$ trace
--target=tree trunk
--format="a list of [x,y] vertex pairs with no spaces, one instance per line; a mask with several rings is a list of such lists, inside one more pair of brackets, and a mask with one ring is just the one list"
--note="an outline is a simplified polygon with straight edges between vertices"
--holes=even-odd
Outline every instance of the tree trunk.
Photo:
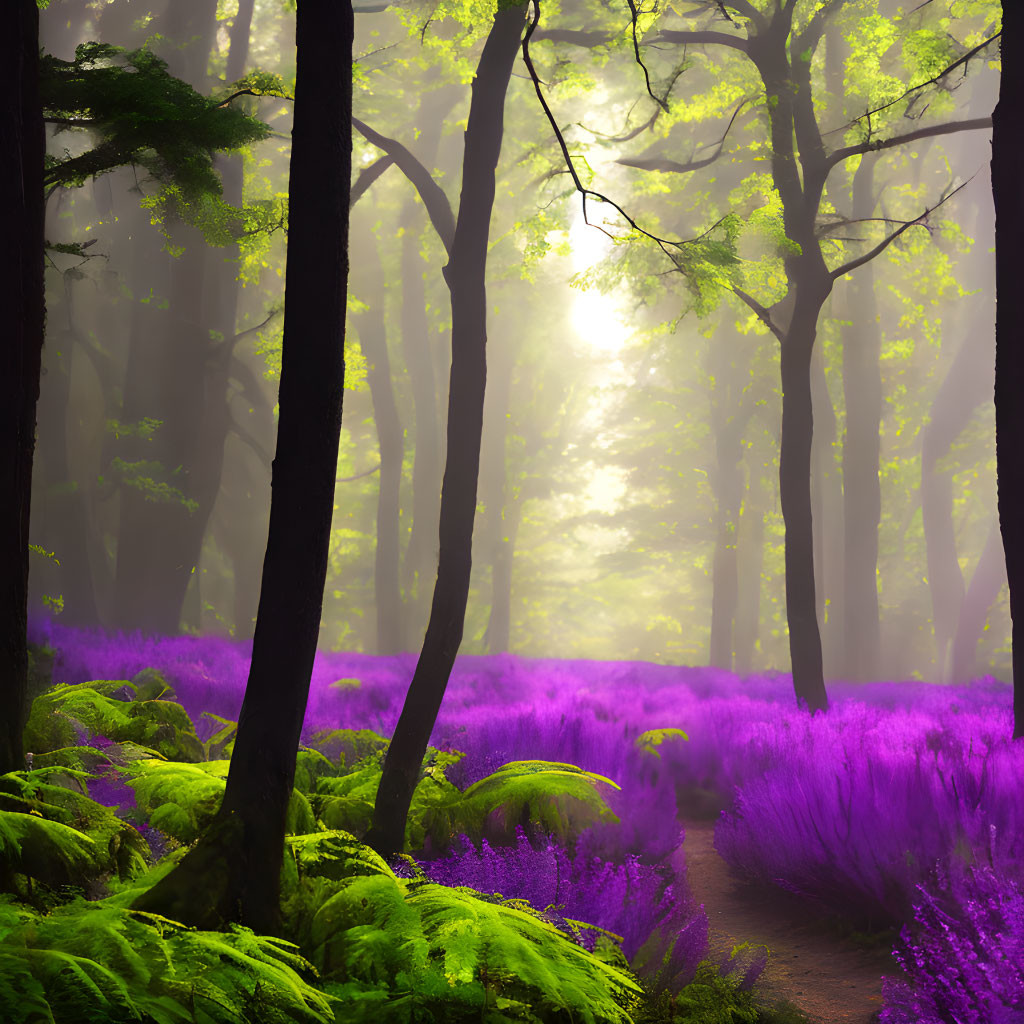
[[0,644],[0,774],[24,768],[22,733],[27,715],[27,614],[31,481],[45,316],[43,277],[44,212],[43,193],[44,132],[38,88],[38,10],[35,0],[16,0],[8,6],[0,42],[0,135],[0,195],[4,196],[6,241],[0,267],[0,306],[4,311],[5,334],[0,345],[0,506],[0,620],[3,638]]
[[[844,593],[842,623],[842,675],[849,680],[867,681],[877,675],[880,635],[877,573],[879,528],[881,520],[881,492],[879,474],[881,417],[882,412],[881,335],[873,266],[869,263],[854,274],[847,288],[850,325],[843,333],[843,382],[846,411],[846,434],[843,444]],[[877,158],[866,154],[854,175],[852,215],[855,219],[868,219],[874,214],[873,173]]]
[[134,905],[200,927],[217,927],[228,921],[240,921],[258,932],[269,933],[279,929],[279,885],[287,807],[292,792],[296,756],[316,648],[328,558],[343,398],[349,192],[351,169],[351,66],[353,18],[351,4],[324,0],[299,0],[297,18],[297,64],[289,187],[289,231],[277,449],[273,467],[271,514],[252,658],[225,795],[214,823],[179,866]]
[[1024,291],[1021,287],[1024,267],[1020,246],[1024,228],[1024,140],[1018,125],[1020,109],[1024,109],[1024,64],[1015,63],[1024,43],[1024,8],[1013,0],[1004,1],[1001,46],[1003,60],[999,99],[993,114],[992,184],[996,215],[996,375],[995,392],[998,507],[1010,595],[1014,700],[1014,738],[1024,738],[1024,532],[1020,522],[1024,499],[1024,404],[1020,399],[1024,391]]
[[998,597],[1006,578],[998,520],[994,518],[986,542],[973,574],[961,607],[952,649],[952,669],[950,681],[955,684],[968,683],[973,676],[976,666],[977,645],[985,628],[989,609]]
[[739,523],[738,595],[734,631],[734,671],[741,676],[749,675],[753,670],[753,657],[759,631],[764,543],[764,510],[762,503],[761,467],[751,451],[748,460],[748,482]]
[[815,584],[817,616],[822,639],[823,657],[823,670],[826,676],[834,674],[838,667],[838,638],[840,618],[842,614],[843,572],[842,534],[843,512],[842,485],[834,454],[837,430],[836,415],[826,378],[823,354],[819,346],[812,351],[811,378],[814,433],[812,448],[812,477],[813,521],[815,536]]
[[824,684],[821,642],[816,613],[811,493],[810,480],[813,419],[811,389],[811,358],[816,331],[816,318],[822,302],[802,300],[798,290],[793,317],[781,348],[781,371],[783,398],[782,429],[780,448],[780,500],[785,527],[785,583],[790,650],[794,687],[798,703],[812,711],[824,710],[828,705]]
[[403,431],[394,397],[383,307],[384,276],[375,242],[368,238],[362,248],[364,273],[359,291],[369,304],[368,310],[357,315],[354,322],[368,366],[367,374],[377,431],[380,460],[379,485],[376,519],[376,541],[375,554],[376,654],[389,655],[403,651],[403,608],[399,583],[399,530],[400,492],[404,455]]
[[429,622],[418,662],[385,762],[367,842],[387,856],[403,849],[406,818],[424,754],[462,637],[472,562],[471,544],[476,501],[486,375],[486,300],[485,277],[488,237],[495,190],[495,172],[502,143],[504,102],[523,27],[522,7],[498,8],[482,53],[475,78],[465,140],[462,186],[458,217],[449,263],[443,272],[451,294],[452,326],[452,359],[448,413],[448,449],[442,489],[439,529],[439,563]]

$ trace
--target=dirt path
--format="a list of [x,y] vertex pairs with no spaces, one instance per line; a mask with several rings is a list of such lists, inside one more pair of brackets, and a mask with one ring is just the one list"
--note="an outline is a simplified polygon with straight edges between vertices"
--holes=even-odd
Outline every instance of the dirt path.
[[773,954],[756,988],[770,1001],[786,999],[800,1006],[816,1024],[870,1024],[881,1007],[881,974],[894,972],[896,965],[885,951],[864,951],[850,945],[821,926],[808,910],[780,892],[741,885],[730,876],[728,866],[713,847],[713,822],[686,823],[684,847],[688,881],[695,898],[705,906],[710,925],[711,955],[726,957],[737,943],[747,941],[767,945]]

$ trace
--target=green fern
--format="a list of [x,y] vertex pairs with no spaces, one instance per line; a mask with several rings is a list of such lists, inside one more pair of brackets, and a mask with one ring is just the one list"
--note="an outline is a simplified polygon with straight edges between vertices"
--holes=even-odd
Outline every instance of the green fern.
[[440,817],[445,816],[448,835],[465,834],[476,840],[487,831],[493,836],[513,837],[517,825],[536,825],[556,837],[562,844],[571,846],[582,831],[597,822],[618,822],[617,818],[608,807],[599,790],[600,786],[619,788],[612,780],[569,764],[540,761],[519,761],[506,764],[490,775],[472,785],[456,799],[437,809],[431,823],[434,835],[442,831]]
[[88,774],[75,770],[51,767],[0,775],[0,860],[9,870],[52,886],[84,884],[88,879],[114,872],[121,877],[132,877],[145,869],[148,847],[137,831],[114,814],[112,810],[90,799],[81,791],[57,784],[52,780],[88,778]]
[[117,742],[130,742],[152,748],[165,757],[191,762],[203,761],[205,753],[190,719],[180,704],[164,698],[121,700],[113,694],[138,695],[137,687],[126,681],[92,681],[75,685],[58,684],[35,699],[24,734],[24,746],[27,751],[40,752],[70,747],[78,744],[83,733],[106,737]]
[[194,931],[161,917],[80,899],[44,917],[0,900],[0,1001],[11,1024],[26,1024],[31,1021],[72,1021],[83,1024],[144,1020],[153,1024],[243,1024],[291,1024],[295,1022],[326,1024],[335,1020],[330,998],[309,984],[314,972],[290,942],[258,936],[238,926],[227,934]]
[[[192,843],[212,820],[221,803],[230,764],[228,760],[207,761],[196,764],[154,759],[138,759],[123,769],[128,784],[135,791],[137,808],[149,817],[149,824],[182,843]],[[286,830],[294,835],[313,831],[318,827],[308,800],[302,793],[293,790],[287,814]]]
[[338,761],[341,767],[358,763],[374,755],[384,753],[389,743],[388,739],[369,729],[355,730],[347,729],[320,730],[312,736],[311,745],[323,752],[328,758]]

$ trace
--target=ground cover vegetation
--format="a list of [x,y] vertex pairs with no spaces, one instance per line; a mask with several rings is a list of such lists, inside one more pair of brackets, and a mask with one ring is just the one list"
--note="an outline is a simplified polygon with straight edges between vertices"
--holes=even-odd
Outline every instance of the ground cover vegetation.
[[[797,1022],[803,1011],[758,993],[772,951],[740,941],[728,956],[711,956],[709,915],[686,886],[686,822],[715,819],[715,847],[738,879],[814,907],[836,935],[893,947],[876,1014],[886,1024],[1009,1024],[1024,1013],[1019,735],[1024,734],[1024,674],[1011,671],[1020,584],[1015,254],[1024,158],[1008,114],[1024,100],[1024,75],[999,59],[1020,43],[1020,17],[993,0],[694,0],[662,5],[297,0],[52,0],[16,0],[4,44],[3,185],[13,198],[7,303],[17,327],[4,351],[3,621],[8,641],[0,650],[0,1002],[12,1020]],[[992,183],[978,143],[993,134]]]

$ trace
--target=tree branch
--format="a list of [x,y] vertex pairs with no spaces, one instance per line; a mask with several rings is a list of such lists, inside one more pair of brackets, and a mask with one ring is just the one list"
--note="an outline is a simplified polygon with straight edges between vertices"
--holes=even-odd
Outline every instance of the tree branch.
[[432,224],[446,250],[450,254],[455,228],[455,220],[449,200],[426,167],[401,143],[381,135],[357,118],[352,117],[353,125],[367,141],[387,153],[416,189],[422,200]]
[[778,340],[782,343],[785,337],[784,332],[771,318],[770,310],[764,306],[742,289],[734,286],[732,290],[736,296],[742,300],[758,317]]
[[641,157],[631,158],[619,158],[616,163],[645,170],[656,170],[665,172],[686,173],[709,165],[717,160],[721,155],[730,131],[743,108],[749,101],[744,98],[734,112],[721,139],[718,141],[716,150],[711,156],[682,163],[665,158],[645,158]]
[[991,116],[929,126],[885,140],[870,141],[838,149],[828,156],[826,163],[826,173],[851,156],[893,148],[919,139],[952,134],[958,132],[991,128],[992,124]]
[[834,281],[876,258],[910,227],[917,225],[922,225],[928,216],[954,196],[967,185],[969,181],[962,184],[942,198],[934,206],[927,209],[918,217],[910,221],[906,221],[894,232],[888,236],[872,249],[858,258],[854,259],[830,272],[830,277]]
[[386,154],[362,170],[351,188],[350,201],[350,211],[375,181],[395,162],[393,156]]
[[604,31],[590,31],[567,29],[539,29],[535,34],[535,40],[546,41],[563,42],[584,47],[594,47],[609,44],[617,35]]
[[348,477],[340,478],[336,478],[335,483],[338,484],[350,482],[364,478],[378,471],[381,467],[379,463],[376,465],[369,469]]
[[685,45],[717,44],[739,50],[745,54],[749,52],[748,40],[709,30],[663,30],[650,42],[655,43],[664,42],[677,43]]

